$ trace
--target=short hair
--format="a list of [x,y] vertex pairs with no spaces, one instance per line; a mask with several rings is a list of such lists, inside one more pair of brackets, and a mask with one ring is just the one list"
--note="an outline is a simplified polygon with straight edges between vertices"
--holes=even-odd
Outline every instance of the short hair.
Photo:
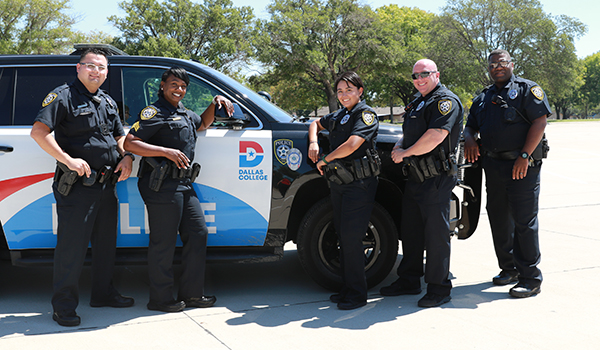
[[337,90],[337,87],[340,82],[343,81],[350,83],[358,88],[363,88],[364,91],[364,85],[361,79],[357,73],[353,71],[347,71],[343,73],[336,79],[335,84],[335,89],[333,90]]
[[490,62],[493,55],[503,55],[507,56],[510,61],[511,57],[511,56],[507,50],[501,49],[494,49],[488,56],[488,62]]
[[[186,70],[183,68],[175,66],[170,68],[163,73],[161,79],[162,82],[166,82],[169,77],[169,76],[173,76],[184,81],[187,87],[188,84],[189,86],[190,79],[188,74]],[[158,95],[162,97],[163,96],[163,92],[159,87]]]
[[92,47],[84,49],[80,56],[80,61],[84,59],[84,57],[91,53],[92,54],[100,55],[105,57],[108,63],[108,55],[106,51],[102,49],[94,47]]

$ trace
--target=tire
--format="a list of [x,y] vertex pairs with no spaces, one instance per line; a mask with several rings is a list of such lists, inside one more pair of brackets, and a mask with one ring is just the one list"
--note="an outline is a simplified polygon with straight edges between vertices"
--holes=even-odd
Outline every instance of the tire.
[[[336,292],[340,290],[343,284],[340,272],[339,251],[339,244],[332,220],[332,207],[330,198],[326,197],[314,205],[303,218],[298,232],[297,245],[298,256],[305,271],[320,285],[325,288]],[[365,266],[367,282],[369,288],[379,284],[389,273],[395,264],[398,252],[398,235],[395,224],[386,210],[380,204],[375,203],[363,244],[365,248]]]

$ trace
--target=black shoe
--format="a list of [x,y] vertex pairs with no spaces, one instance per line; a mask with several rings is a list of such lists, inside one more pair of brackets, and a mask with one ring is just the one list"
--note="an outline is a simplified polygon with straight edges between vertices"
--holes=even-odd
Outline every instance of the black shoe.
[[183,311],[186,305],[185,302],[181,301],[177,301],[173,300],[169,302],[165,303],[161,303],[157,302],[151,300],[147,305],[147,308],[150,310],[166,312],[179,312]]
[[205,308],[212,307],[215,303],[217,299],[215,296],[204,296],[200,297],[195,297],[181,300],[185,303],[185,307],[200,308]]
[[450,301],[452,296],[448,295],[441,295],[432,293],[428,293],[418,301],[418,306],[421,307],[434,307],[439,306]]
[[342,310],[350,310],[354,309],[359,308],[366,305],[368,303],[365,301],[357,301],[343,300],[337,303],[337,307]]
[[501,286],[509,284],[518,281],[519,273],[515,270],[510,271],[506,270],[502,270],[497,276],[493,277],[492,281],[494,285],[499,285]]
[[123,296],[118,294],[110,299],[102,301],[98,301],[90,300],[90,307],[103,307],[107,306],[117,308],[121,308],[130,307],[134,305],[134,299],[130,297]]
[[397,280],[389,286],[383,287],[380,290],[380,294],[383,296],[389,296],[408,295],[408,294],[412,295],[416,295],[421,293],[421,287],[417,288],[411,289],[404,287],[400,281],[401,280]]
[[540,285],[533,287],[530,286],[526,284],[518,283],[518,284],[510,289],[509,294],[514,297],[519,298],[524,298],[539,294],[541,291],[541,287]]
[[329,298],[331,302],[336,304],[340,302],[344,299],[344,295],[341,293],[335,293],[337,294],[332,294]]
[[79,316],[77,315],[75,311],[70,311],[66,312],[54,312],[52,318],[55,322],[56,321],[59,325],[68,327],[79,326],[81,321]]

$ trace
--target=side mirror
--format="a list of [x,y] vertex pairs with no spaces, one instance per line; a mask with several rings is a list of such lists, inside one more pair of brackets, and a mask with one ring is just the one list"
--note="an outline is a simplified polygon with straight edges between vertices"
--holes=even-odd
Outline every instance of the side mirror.
[[233,102],[234,112],[232,116],[228,115],[226,110],[224,107],[218,108],[215,107],[215,123],[216,123],[231,127],[235,130],[241,130],[244,126],[250,122],[249,118],[244,114],[241,108],[238,104],[234,103]]

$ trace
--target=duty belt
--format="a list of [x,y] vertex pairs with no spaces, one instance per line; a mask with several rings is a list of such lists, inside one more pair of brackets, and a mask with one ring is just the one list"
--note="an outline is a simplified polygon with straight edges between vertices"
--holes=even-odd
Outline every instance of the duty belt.
[[485,150],[484,155],[494,159],[503,160],[514,160],[520,157],[520,152],[518,151],[511,151],[497,152],[493,152]]

